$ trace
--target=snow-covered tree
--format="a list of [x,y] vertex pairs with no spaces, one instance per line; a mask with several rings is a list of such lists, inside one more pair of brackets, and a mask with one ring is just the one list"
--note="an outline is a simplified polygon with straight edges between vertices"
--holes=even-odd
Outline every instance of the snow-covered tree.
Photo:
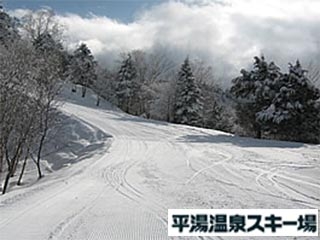
[[147,58],[147,54],[143,51],[139,50],[135,50],[130,53],[131,57],[134,71],[135,69],[135,76],[132,81],[134,86],[131,100],[130,109],[130,113],[140,116],[147,117],[148,107],[148,102],[152,96],[150,96],[149,88],[150,86],[147,80],[148,62]]
[[34,39],[33,44],[37,50],[39,50],[43,52],[53,52],[58,51],[62,52],[63,51],[63,47],[61,43],[57,40],[56,40],[48,33],[42,33]]
[[87,46],[86,44],[82,43],[74,52],[70,62],[69,75],[70,80],[75,84],[79,84],[82,85],[82,97],[85,97],[87,87],[89,87],[93,85],[97,78],[96,69],[97,64],[90,50]]
[[46,56],[54,57],[58,60],[60,61],[60,68],[61,72],[65,75],[64,77],[65,79],[68,75],[68,68],[70,63],[69,61],[70,55],[64,49],[62,44],[60,40],[51,36],[52,35],[48,33],[44,33],[40,35],[32,42],[35,48],[39,54],[39,57]]
[[[42,148],[47,137],[47,133],[52,126],[56,112],[55,108],[56,98],[60,88],[60,65],[60,60],[53,55],[45,55],[41,56],[31,43],[27,41],[19,40],[8,46],[0,46],[0,146],[0,172],[6,170],[6,175],[2,191],[5,193],[9,184],[10,178],[16,173],[18,164],[22,158],[33,158],[38,170],[39,178],[42,176],[40,164]],[[7,166],[2,166],[4,158]]]
[[96,106],[99,106],[101,98],[108,99],[106,100],[112,101],[111,97],[110,96],[112,93],[113,89],[111,89],[110,78],[111,77],[110,74],[107,69],[103,69],[102,67],[98,65],[97,67],[96,74],[97,72],[97,77],[96,81],[93,82],[92,89],[96,94],[97,99],[96,102]]
[[133,99],[138,92],[139,87],[137,84],[136,79],[137,73],[135,68],[134,65],[131,54],[128,54],[127,58],[123,60],[120,69],[118,73],[116,88],[116,95],[118,104],[121,109],[129,113],[133,113],[131,107],[133,103]]
[[203,101],[201,91],[193,75],[189,62],[189,58],[186,58],[180,70],[177,81],[176,92],[175,97],[174,118],[174,122],[178,123],[191,125],[198,126],[202,126]]
[[241,76],[232,80],[233,84],[230,91],[236,99],[238,103],[237,108],[237,115],[240,125],[250,134],[254,134],[256,138],[260,138],[265,128],[257,118],[257,113],[265,109],[265,107],[270,105],[276,93],[275,88],[277,81],[282,75],[278,66],[273,62],[267,63],[264,57],[255,57],[254,67],[252,71],[241,70]]
[[33,11],[29,11],[25,16],[23,16],[21,20],[22,24],[23,35],[32,42],[36,41],[38,39],[42,36],[46,36],[50,35],[56,42],[62,38],[63,32],[63,26],[59,22],[56,17],[55,13],[52,9],[48,8],[43,8],[38,10]]
[[242,76],[233,80],[233,85],[230,92],[238,99],[237,114],[240,125],[249,132],[255,132],[257,137],[261,137],[261,134],[268,138],[273,138],[287,140],[310,142],[318,142],[320,130],[319,119],[319,102],[320,94],[318,90],[307,77],[307,72],[301,66],[298,60],[295,65],[289,65],[289,73],[285,74],[281,73],[280,69],[273,62],[268,63],[262,58],[255,57],[255,62],[254,69],[249,72],[242,69]]
[[[133,94],[136,96],[134,100],[135,104],[132,107],[134,111],[133,112],[140,116],[150,118],[152,114],[151,111],[155,113],[152,108],[163,100],[165,99],[159,95],[163,94],[162,90],[164,89],[161,85],[168,81],[170,72],[173,68],[172,61],[164,54],[160,52],[156,51],[153,53],[147,53],[140,50],[136,50],[131,52],[133,63],[136,70],[136,75],[135,82],[138,87],[139,94]],[[166,119],[167,113],[165,112],[159,112],[155,115],[160,116],[162,119]]]
[[[9,46],[0,46],[0,129],[0,175],[6,169],[6,175],[4,183],[3,192],[5,192],[9,182],[10,177],[14,174],[15,167],[19,159],[19,153],[21,150],[25,141],[22,138],[24,130],[23,129],[28,125],[26,120],[29,116],[29,112],[24,112],[24,110],[29,103],[28,93],[33,89],[31,84],[34,80],[32,74],[35,70],[31,64],[31,63],[35,61],[34,55],[30,49],[23,44],[15,40],[14,44],[10,44]],[[4,167],[4,161],[7,163]]]
[[[21,183],[27,160],[31,158],[36,165],[39,179],[43,176],[41,170],[42,149],[47,139],[47,135],[51,128],[54,126],[57,112],[56,105],[57,103],[56,98],[61,87],[63,75],[63,65],[61,55],[63,51],[62,46],[52,39],[50,34],[45,33],[32,40],[21,37],[15,33],[14,25],[9,24],[5,21],[0,21],[0,29],[2,38],[0,45],[0,175],[5,174],[5,177],[0,176],[0,180],[4,179],[1,189],[4,194],[7,191],[11,177],[17,174],[19,170],[21,161],[23,161],[18,184]],[[11,18],[0,9],[1,20],[9,20]],[[45,22],[40,22],[36,23],[46,29]],[[10,32],[11,27],[13,30],[13,34],[2,34]]]
[[278,81],[276,85],[277,91],[270,105],[257,114],[258,120],[269,127],[270,132],[280,139],[288,140],[314,142],[318,142],[320,133],[319,104],[320,94],[319,89],[317,89],[307,77],[307,72],[302,67],[298,60],[295,65],[289,64],[289,73],[282,76]]
[[201,90],[204,97],[203,98],[203,115],[202,113],[203,119],[203,127],[215,129],[219,130],[223,130],[220,128],[220,124],[222,120],[222,107],[218,101],[217,102],[216,87],[212,84],[210,84],[203,82],[200,85]]
[[176,82],[175,84],[175,79],[168,78],[167,81],[160,82],[156,83],[153,84],[154,93],[153,94],[153,101],[151,105],[150,106],[150,117],[154,119],[161,120],[169,122],[173,122],[174,118],[174,108],[175,92]]
[[196,80],[201,89],[203,97],[203,127],[209,128],[226,131],[230,131],[231,125],[230,127],[231,123],[226,116],[225,107],[223,104],[224,91],[216,84],[215,80],[215,76],[213,70],[213,68],[200,59],[194,59],[191,63],[192,70]]

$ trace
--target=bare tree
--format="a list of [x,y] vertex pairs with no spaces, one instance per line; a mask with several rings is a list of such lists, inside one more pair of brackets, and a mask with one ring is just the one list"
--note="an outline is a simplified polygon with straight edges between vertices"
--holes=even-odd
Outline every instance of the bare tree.
[[[38,132],[38,144],[36,153],[36,157],[33,157],[37,167],[38,173],[38,177],[41,178],[42,176],[40,161],[41,161],[41,155],[46,138],[48,134],[49,129],[53,126],[57,112],[57,103],[56,99],[61,89],[63,72],[62,68],[60,55],[55,53],[51,51],[42,51],[37,53],[37,64],[38,74],[36,78],[36,84],[37,92],[35,96],[36,101],[39,109],[40,110],[39,114],[38,123],[36,128]],[[30,154],[32,157],[33,155],[31,152]],[[43,56],[41,59],[40,55]]]
[[61,86],[62,66],[60,56],[52,52],[40,51],[35,49],[35,47],[26,41],[19,40],[8,46],[0,48],[1,55],[0,56],[0,160],[1,172],[6,171],[2,191],[3,195],[7,190],[10,180],[15,174],[18,168],[20,161],[24,158],[23,169],[20,173],[20,177],[18,183],[20,184],[28,157],[33,157],[37,166],[39,178],[41,178],[42,174],[40,166],[41,154],[48,132],[53,125],[56,113],[56,98]]
[[149,118],[151,117],[151,109],[155,101],[160,101],[159,95],[164,88],[160,87],[161,84],[169,85],[165,83],[170,79],[169,75],[174,75],[174,64],[165,54],[161,52],[147,53],[140,50],[136,50],[131,52],[132,57],[135,69],[136,69],[136,81],[138,86],[140,86],[139,93],[135,102],[135,106],[137,114]]
[[32,42],[33,42],[41,36],[44,35],[48,34],[50,35],[57,41],[62,39],[63,30],[63,26],[59,23],[53,10],[49,8],[43,8],[43,9],[32,11],[27,14],[22,18],[23,32],[26,38],[27,37]]
[[3,189],[3,193],[5,193],[10,179],[14,174],[16,170],[18,162],[23,151],[23,147],[27,139],[27,136],[30,130],[30,125],[26,123],[33,114],[33,113],[24,110],[29,106],[32,92],[33,72],[35,72],[34,64],[35,58],[31,46],[29,46],[27,42],[19,41],[12,43],[10,47],[1,48],[0,67],[1,65],[0,92],[0,159],[3,172],[4,168],[3,161],[5,160],[7,164],[6,169],[6,175]]

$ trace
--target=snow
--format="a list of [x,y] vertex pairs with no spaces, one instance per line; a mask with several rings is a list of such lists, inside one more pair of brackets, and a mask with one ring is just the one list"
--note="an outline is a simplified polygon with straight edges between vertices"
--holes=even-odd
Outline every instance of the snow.
[[[142,119],[128,115],[116,109],[106,102],[102,101],[101,108],[95,107],[95,95],[88,90],[86,100],[79,97],[81,90],[76,93],[63,93],[72,97],[60,109],[69,117],[83,122],[87,127],[85,131],[74,128],[80,139],[89,139],[82,135],[96,135],[98,130],[113,138],[99,138],[103,143],[99,149],[95,149],[81,161],[48,174],[35,184],[22,186],[0,197],[0,239],[8,240],[15,239],[31,240],[56,239],[167,239],[167,209],[174,208],[320,208],[320,146],[286,142],[259,140],[238,137],[217,131]],[[86,145],[93,143],[89,142],[82,143]]]

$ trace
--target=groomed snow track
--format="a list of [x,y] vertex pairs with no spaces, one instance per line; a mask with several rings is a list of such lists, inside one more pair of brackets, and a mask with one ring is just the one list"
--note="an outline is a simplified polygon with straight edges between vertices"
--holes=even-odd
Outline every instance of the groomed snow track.
[[0,197],[0,239],[6,240],[69,239],[81,240],[120,239],[167,239],[167,208],[320,208],[320,150],[319,146],[256,140],[236,137],[216,131],[145,120],[117,111],[86,107],[73,103],[66,103],[61,110],[92,125],[112,136],[111,144],[105,144],[102,152],[71,167],[59,171],[29,188],[21,189]]

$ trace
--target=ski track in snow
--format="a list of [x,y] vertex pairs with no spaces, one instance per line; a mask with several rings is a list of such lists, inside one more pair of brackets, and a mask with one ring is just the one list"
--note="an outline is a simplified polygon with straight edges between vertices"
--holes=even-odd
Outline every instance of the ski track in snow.
[[[318,146],[296,148],[288,147],[275,147],[243,146],[228,142],[214,141],[215,136],[224,134],[216,131],[150,121],[109,110],[102,110],[68,103],[63,106],[63,111],[89,123],[113,137],[111,147],[105,146],[105,152],[68,168],[52,174],[55,178],[41,181],[35,186],[0,197],[0,240],[20,239],[25,240],[62,239],[91,240],[108,239],[167,239],[167,208],[320,208],[320,173],[319,162],[311,155],[320,150]],[[185,136],[194,137],[199,136],[208,137],[208,141],[191,141]],[[200,237],[197,239],[229,239],[218,237]],[[232,136],[225,134],[226,139]],[[174,239],[189,239],[187,238],[170,238]]]

